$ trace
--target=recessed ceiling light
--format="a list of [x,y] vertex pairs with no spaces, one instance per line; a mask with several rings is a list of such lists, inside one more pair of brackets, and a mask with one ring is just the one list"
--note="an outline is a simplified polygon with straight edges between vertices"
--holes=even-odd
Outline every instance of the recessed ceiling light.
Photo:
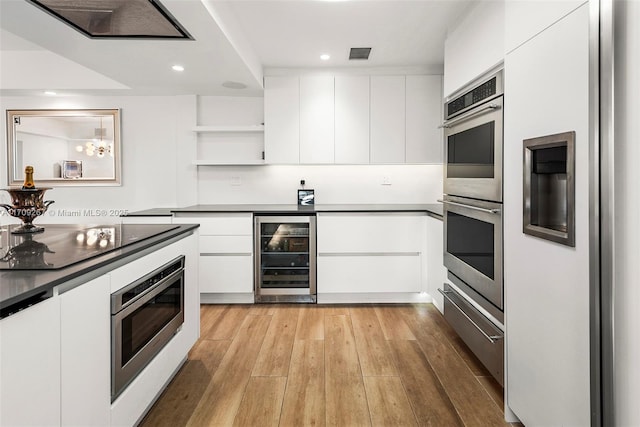
[[174,71],[178,71],[179,72],[184,71],[184,67],[180,65],[173,65],[172,68]]
[[44,94],[47,95],[54,96],[52,95],[57,95],[57,93],[53,91],[45,91]]
[[328,54],[322,54],[321,56],[320,54],[320,59],[324,61],[326,61],[330,59],[330,55]]

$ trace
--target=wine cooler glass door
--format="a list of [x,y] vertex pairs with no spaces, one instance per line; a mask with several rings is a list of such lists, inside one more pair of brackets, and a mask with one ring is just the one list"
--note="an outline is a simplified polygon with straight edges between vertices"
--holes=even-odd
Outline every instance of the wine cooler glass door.
[[315,295],[315,217],[273,217],[264,216],[256,218],[256,273],[256,301],[265,300],[266,296],[287,295]]

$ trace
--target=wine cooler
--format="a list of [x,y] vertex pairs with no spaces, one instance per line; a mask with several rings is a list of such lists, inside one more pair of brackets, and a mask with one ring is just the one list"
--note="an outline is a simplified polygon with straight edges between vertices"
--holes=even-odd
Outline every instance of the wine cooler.
[[316,303],[316,229],[315,216],[295,216],[255,216],[255,223],[255,258],[256,262],[255,269],[255,302],[289,302]]

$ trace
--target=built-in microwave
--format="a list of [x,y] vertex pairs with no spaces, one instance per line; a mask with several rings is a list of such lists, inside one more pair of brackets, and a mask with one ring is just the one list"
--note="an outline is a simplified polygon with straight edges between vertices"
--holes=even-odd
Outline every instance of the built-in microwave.
[[184,323],[184,274],[185,256],[180,256],[121,289],[111,294],[112,316],[112,386],[111,395],[113,402],[126,387],[151,361],[174,336]]
[[[498,203],[445,195],[443,203],[444,241],[444,264],[448,270],[472,290],[474,295],[478,295],[500,310],[503,310],[503,249],[502,204]],[[477,301],[481,306],[483,301]]]
[[499,202],[502,202],[503,100],[502,70],[481,80],[481,82],[445,103],[445,121],[443,125],[445,138],[444,189],[445,194]]

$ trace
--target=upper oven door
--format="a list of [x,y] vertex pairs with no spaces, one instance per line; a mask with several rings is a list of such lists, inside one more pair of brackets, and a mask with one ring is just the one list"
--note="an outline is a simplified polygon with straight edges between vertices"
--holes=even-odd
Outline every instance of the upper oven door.
[[503,97],[500,96],[480,106],[445,122],[445,152],[444,175],[444,194],[502,202],[502,167],[503,145]]
[[448,270],[459,278],[499,309],[503,309],[503,278],[502,205],[497,203],[447,196],[444,200],[444,264]]

